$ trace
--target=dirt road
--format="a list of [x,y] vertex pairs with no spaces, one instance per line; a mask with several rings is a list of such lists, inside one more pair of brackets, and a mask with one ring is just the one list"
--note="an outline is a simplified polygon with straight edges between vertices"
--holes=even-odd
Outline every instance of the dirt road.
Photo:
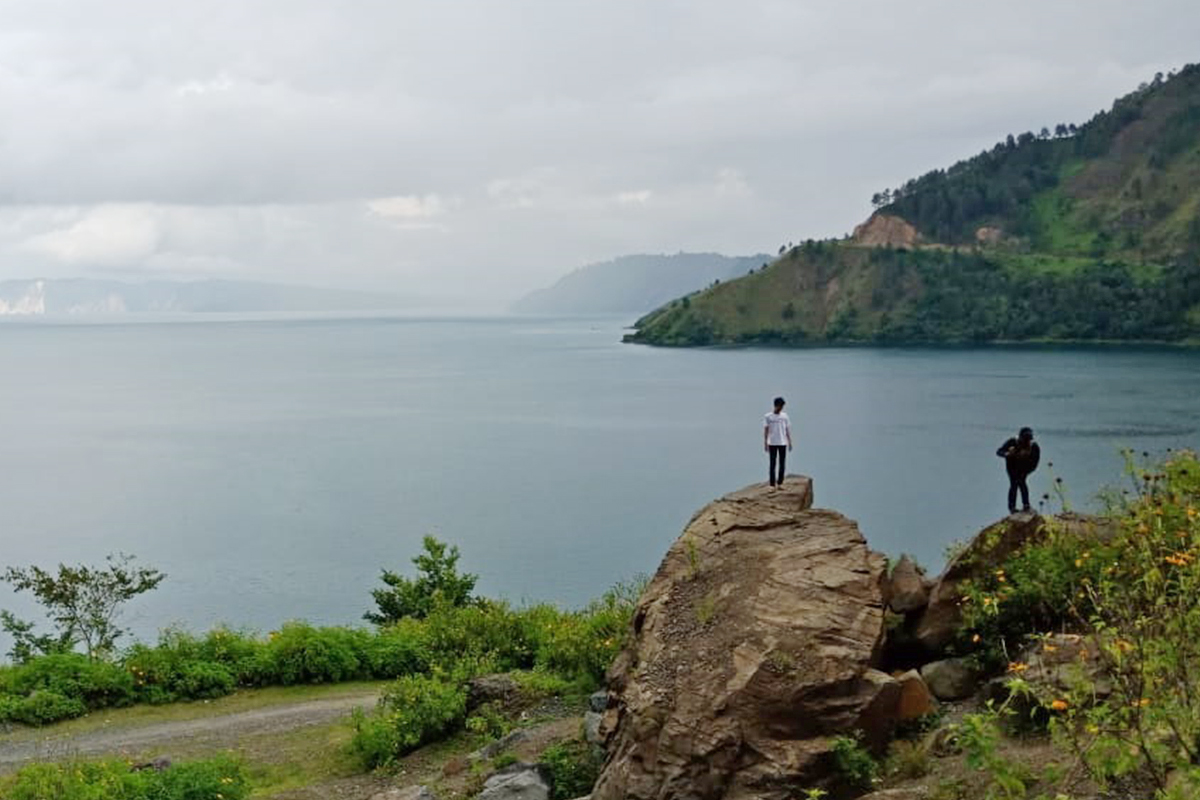
[[173,752],[216,751],[238,747],[239,742],[250,736],[286,733],[307,727],[331,723],[344,716],[356,707],[372,708],[378,697],[377,692],[285,704],[221,715],[147,724],[118,724],[70,734],[55,734],[52,727],[44,733],[26,730],[0,735],[0,772],[12,771],[26,762],[100,756],[140,756],[149,752],[169,754]]

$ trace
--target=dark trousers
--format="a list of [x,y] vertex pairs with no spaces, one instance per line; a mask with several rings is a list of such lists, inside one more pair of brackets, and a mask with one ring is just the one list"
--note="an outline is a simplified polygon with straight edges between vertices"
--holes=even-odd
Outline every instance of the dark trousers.
[[1016,500],[1018,491],[1020,492],[1022,503],[1022,508],[1026,510],[1030,509],[1029,496],[1029,490],[1026,481],[1027,475],[1023,474],[1010,472],[1008,475],[1010,483],[1008,494],[1008,507],[1010,512],[1016,511]]
[[[769,483],[773,486],[777,484],[782,486],[786,470],[786,461],[787,447],[784,445],[769,445]],[[778,472],[776,472],[776,466],[778,463]]]

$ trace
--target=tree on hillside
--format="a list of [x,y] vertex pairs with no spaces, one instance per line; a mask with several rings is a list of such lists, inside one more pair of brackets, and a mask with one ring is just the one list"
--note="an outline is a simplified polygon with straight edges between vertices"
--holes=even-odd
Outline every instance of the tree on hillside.
[[10,614],[4,614],[3,625],[19,641],[13,655],[23,652],[30,656],[35,651],[69,650],[81,642],[90,658],[105,657],[113,652],[117,638],[127,632],[116,624],[124,603],[157,587],[167,575],[155,569],[133,566],[136,557],[123,554],[109,554],[104,567],[58,565],[57,572],[51,572],[36,566],[25,568],[8,567],[2,578],[17,592],[29,591],[43,607],[58,629],[57,637],[35,636],[31,624],[21,622]]
[[412,562],[417,568],[418,578],[411,579],[388,570],[382,570],[381,579],[388,587],[370,591],[379,611],[365,613],[363,618],[379,626],[391,624],[407,617],[424,618],[440,603],[456,606],[464,606],[473,602],[472,594],[478,576],[473,574],[461,574],[456,570],[460,554],[458,546],[450,546],[428,535],[423,538],[424,553],[413,558]]

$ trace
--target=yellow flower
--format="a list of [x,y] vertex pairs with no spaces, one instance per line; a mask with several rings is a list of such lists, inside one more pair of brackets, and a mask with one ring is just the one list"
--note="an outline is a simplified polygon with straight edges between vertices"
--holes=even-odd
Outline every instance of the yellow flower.
[[1021,662],[1011,662],[1008,666],[1008,672],[1018,674],[1028,670],[1029,666],[1027,663]]
[[1043,646],[1044,652],[1051,653],[1055,652],[1058,648],[1054,645],[1046,641]]
[[1067,701],[1060,699],[1055,699],[1051,704],[1051,708],[1056,711],[1063,711],[1067,709],[1068,705]]

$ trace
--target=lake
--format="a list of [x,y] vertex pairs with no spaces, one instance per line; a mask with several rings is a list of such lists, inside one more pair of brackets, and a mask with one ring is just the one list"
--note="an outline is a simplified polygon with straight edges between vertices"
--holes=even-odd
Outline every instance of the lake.
[[[125,621],[144,639],[171,622],[201,629],[222,621],[265,631],[293,617],[320,623],[356,623],[367,608],[380,568],[407,569],[427,532],[459,545],[484,595],[579,605],[617,581],[651,571],[693,512],[715,497],[766,477],[760,423],[774,394],[785,395],[798,442],[788,466],[814,477],[816,502],[855,518],[874,547],[890,554],[910,552],[932,567],[940,566],[945,547],[1004,515],[1007,483],[995,449],[1022,425],[1033,426],[1044,451],[1030,488],[1040,497],[1060,475],[1073,505],[1086,506],[1101,487],[1121,480],[1120,447],[1162,453],[1167,447],[1200,447],[1200,353],[1159,349],[1037,348],[939,349],[656,349],[620,344],[622,320],[456,319],[189,319],[115,323],[6,322],[0,326],[0,438],[5,468],[0,486],[0,565],[100,562],[108,552],[125,551],[170,574],[158,590],[132,603]],[[32,616],[30,601],[0,588],[0,606]]]

